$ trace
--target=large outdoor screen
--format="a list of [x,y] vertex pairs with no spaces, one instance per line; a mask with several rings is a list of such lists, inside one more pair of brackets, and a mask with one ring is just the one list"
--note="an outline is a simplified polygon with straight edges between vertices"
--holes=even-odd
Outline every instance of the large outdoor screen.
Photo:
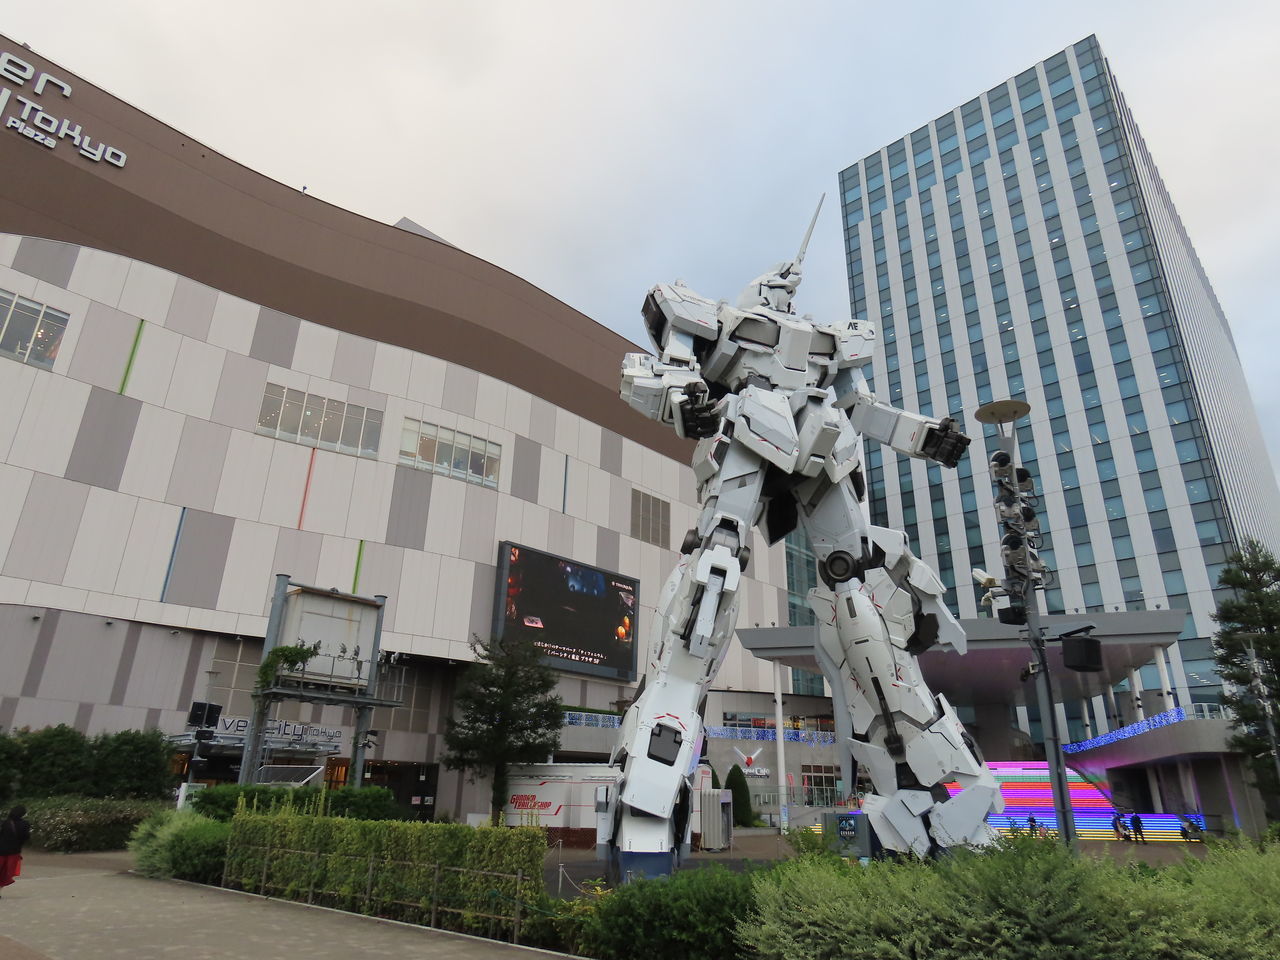
[[631,681],[636,677],[635,633],[638,603],[638,584],[637,580],[505,541],[499,545],[498,588],[495,633],[506,640],[525,640],[542,649],[548,664],[557,669]]

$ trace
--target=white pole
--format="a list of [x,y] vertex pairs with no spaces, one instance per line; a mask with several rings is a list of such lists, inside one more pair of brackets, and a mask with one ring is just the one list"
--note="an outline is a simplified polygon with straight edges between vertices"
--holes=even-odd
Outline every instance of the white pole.
[[782,695],[782,665],[776,660],[773,665],[774,681],[776,748],[779,813],[779,834],[785,833],[789,825],[789,816],[786,775],[785,750],[785,734]]

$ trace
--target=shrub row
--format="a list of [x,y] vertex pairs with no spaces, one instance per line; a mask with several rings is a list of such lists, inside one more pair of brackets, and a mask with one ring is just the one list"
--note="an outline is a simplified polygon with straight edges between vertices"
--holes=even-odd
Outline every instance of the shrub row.
[[192,794],[191,806],[195,812],[216,820],[230,822],[238,809],[242,796],[250,812],[268,813],[281,808],[290,808],[293,812],[345,817],[364,820],[385,820],[402,819],[404,815],[390,790],[384,787],[344,787],[327,791],[319,787],[285,788],[262,785],[243,786],[229,784],[209,787]]
[[737,924],[738,955],[770,960],[805,960],[838,956],[845,958],[929,958],[933,960],[1017,960],[1046,957],[1097,960],[1260,960],[1275,957],[1275,937],[1280,931],[1280,847],[1217,846],[1203,863],[1189,858],[1185,864],[1162,870],[1118,866],[1110,861],[1076,857],[1054,842],[1014,837],[984,855],[959,851],[936,863],[878,863],[851,866],[830,857],[804,857],[755,876],[751,909],[723,921]]
[[57,852],[116,850],[125,848],[135,827],[167,806],[164,802],[76,797],[55,797],[33,800],[28,803],[27,818],[31,826],[33,845]]
[[210,884],[220,883],[224,868],[227,844],[231,830],[230,824],[205,817],[188,810],[164,810],[138,825],[129,841],[129,849],[134,853],[136,869],[145,876],[160,878],[175,878]]
[[[455,929],[486,930],[490,922],[471,915],[477,913],[510,913],[515,903],[540,898],[543,888],[542,867],[546,844],[542,831],[536,828],[476,828],[455,824],[357,820],[300,814],[287,809],[270,814],[240,812],[233,818],[227,852],[227,883],[243,889],[414,922],[428,922],[433,905],[438,909],[438,925]],[[524,882],[476,872],[514,875],[522,871]]]
[[67,724],[36,730],[0,731],[0,806],[19,798],[26,801],[44,797],[75,795],[90,797],[157,799],[169,796],[175,780],[170,768],[172,749],[165,736],[158,730],[143,731],[129,730],[89,738]]

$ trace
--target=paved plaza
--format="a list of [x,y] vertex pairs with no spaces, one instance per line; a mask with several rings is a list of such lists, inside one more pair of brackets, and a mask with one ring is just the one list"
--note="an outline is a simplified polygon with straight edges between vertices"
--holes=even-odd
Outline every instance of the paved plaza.
[[133,859],[125,853],[59,855],[33,851],[25,856],[22,877],[0,897],[0,957],[4,960],[156,960],[180,957],[184,960],[297,960],[340,960],[369,956],[463,960],[496,960],[563,955],[408,925],[186,883],[148,879],[129,873]]

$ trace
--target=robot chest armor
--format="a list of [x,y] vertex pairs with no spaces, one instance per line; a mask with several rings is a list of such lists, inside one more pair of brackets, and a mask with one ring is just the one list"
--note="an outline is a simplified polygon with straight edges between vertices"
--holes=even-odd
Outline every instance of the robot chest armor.
[[806,320],[792,315],[762,311],[738,316],[736,323],[727,325],[710,367],[719,369],[707,370],[718,381],[736,391],[754,378],[761,378],[774,387],[788,390],[825,386],[831,377],[837,349],[837,339],[833,334],[816,329]]

